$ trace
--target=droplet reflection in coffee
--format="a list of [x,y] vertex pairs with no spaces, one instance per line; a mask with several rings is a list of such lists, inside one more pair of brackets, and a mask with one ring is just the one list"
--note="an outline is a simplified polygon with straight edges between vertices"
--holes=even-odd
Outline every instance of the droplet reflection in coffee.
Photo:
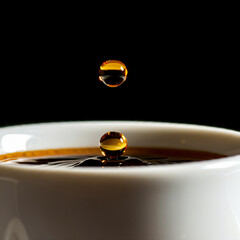
[[101,66],[100,65],[99,76],[99,80],[109,87],[117,87],[121,85],[126,79],[128,74],[128,71],[125,65],[125,64],[120,61],[116,60],[110,60],[103,62]]
[[107,157],[109,159],[116,159],[124,153],[127,148],[127,140],[125,136],[121,133],[117,132],[107,132],[101,137],[100,142],[100,149],[103,155]]

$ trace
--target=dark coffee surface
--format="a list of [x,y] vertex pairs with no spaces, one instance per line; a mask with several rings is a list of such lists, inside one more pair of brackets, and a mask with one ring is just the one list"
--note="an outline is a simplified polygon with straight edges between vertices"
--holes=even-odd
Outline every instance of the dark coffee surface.
[[90,166],[101,167],[116,166],[121,167],[128,166],[155,165],[178,164],[190,162],[194,162],[215,159],[226,157],[225,155],[214,153],[200,151],[188,150],[173,149],[165,148],[150,148],[136,147],[134,148],[129,148],[124,155],[115,160],[111,161],[100,155],[100,151],[96,148],[62,149],[57,149],[33,151],[4,155],[1,155],[0,162],[8,163],[12,164],[33,165],[41,165],[52,166],[59,167],[57,166],[68,167],[86,167]]

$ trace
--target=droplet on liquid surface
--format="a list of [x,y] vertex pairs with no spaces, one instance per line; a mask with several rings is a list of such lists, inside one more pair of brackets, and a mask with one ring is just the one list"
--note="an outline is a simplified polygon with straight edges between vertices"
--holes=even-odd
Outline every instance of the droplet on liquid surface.
[[122,134],[118,132],[107,132],[101,137],[100,142],[100,149],[103,155],[110,159],[116,159],[124,153],[127,148],[127,141],[126,137]]

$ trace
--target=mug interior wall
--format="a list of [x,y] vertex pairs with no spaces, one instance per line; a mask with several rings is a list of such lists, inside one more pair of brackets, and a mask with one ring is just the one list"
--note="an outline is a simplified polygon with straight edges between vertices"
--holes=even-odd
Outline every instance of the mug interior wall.
[[167,123],[145,122],[135,122],[94,121],[90,122],[79,122],[53,123],[37,124],[9,127],[0,129],[0,155],[11,152],[36,150],[43,149],[68,148],[81,147],[99,147],[99,140],[104,133],[110,131],[118,131],[122,133],[127,137],[129,146],[138,147],[161,147],[207,151],[230,155],[240,154],[240,132],[217,128],[192,125]]

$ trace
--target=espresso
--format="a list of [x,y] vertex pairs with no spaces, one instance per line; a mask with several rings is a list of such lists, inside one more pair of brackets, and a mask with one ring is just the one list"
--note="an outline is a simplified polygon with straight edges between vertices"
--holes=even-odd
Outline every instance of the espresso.
[[106,160],[103,156],[100,156],[99,148],[85,148],[63,149],[56,149],[32,151],[17,153],[12,153],[0,156],[0,162],[7,164],[36,165],[43,165],[51,167],[64,167],[68,168],[85,167],[108,167],[115,166],[119,167],[136,166],[166,165],[173,164],[179,164],[183,163],[204,161],[208,160],[221,158],[227,156],[222,154],[208,152],[191,150],[173,149],[168,148],[136,147],[129,147],[123,156],[120,157],[111,161]]

